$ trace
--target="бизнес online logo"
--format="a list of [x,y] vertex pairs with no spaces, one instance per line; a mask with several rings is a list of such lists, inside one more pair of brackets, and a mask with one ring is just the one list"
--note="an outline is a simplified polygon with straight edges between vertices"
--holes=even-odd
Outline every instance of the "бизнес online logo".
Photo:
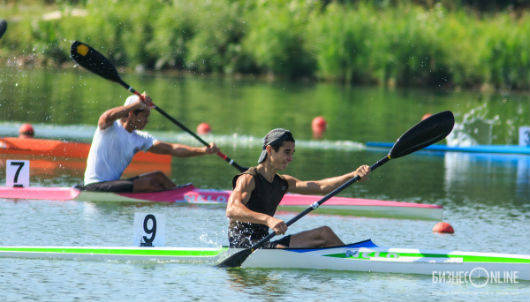
[[475,287],[479,288],[484,287],[489,284],[515,284],[519,283],[518,278],[519,271],[506,271],[492,270],[490,271],[482,267],[476,267],[468,271],[432,271],[432,283],[445,283],[461,285],[470,284]]

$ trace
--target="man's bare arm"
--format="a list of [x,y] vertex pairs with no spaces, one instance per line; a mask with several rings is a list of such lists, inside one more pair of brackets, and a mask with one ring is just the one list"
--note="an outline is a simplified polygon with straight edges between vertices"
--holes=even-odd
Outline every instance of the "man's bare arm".
[[282,177],[288,181],[289,185],[289,191],[294,193],[305,194],[326,194],[338,187],[342,184],[358,175],[363,178],[370,173],[370,167],[366,165],[362,165],[352,172],[342,175],[319,180],[303,181],[291,176],[287,175],[282,175]]
[[195,156],[215,153],[219,151],[218,147],[212,142],[209,146],[201,147],[193,147],[181,144],[163,142],[161,141],[156,141],[151,147],[148,151],[159,154],[168,154],[177,157],[190,157]]
[[121,106],[109,109],[103,113],[100,117],[98,121],[98,126],[101,131],[109,127],[118,119],[124,118],[128,116],[129,112],[136,110],[145,109],[147,108],[145,104],[141,101],[125,106]]

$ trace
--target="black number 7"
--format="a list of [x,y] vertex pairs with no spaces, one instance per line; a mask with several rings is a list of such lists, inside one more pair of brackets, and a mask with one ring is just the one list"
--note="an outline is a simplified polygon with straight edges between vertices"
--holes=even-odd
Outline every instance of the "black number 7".
[[10,162],[11,165],[15,166],[19,166],[15,174],[14,181],[14,183],[17,183],[18,181],[19,174],[21,170],[25,163],[23,162]]

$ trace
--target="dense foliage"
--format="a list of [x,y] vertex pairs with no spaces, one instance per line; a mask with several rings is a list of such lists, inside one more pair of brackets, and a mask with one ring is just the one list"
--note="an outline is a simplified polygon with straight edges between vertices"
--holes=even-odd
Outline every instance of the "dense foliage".
[[[377,83],[385,85],[405,85],[440,87],[465,87],[490,86],[503,89],[530,89],[530,17],[523,11],[514,12],[514,8],[525,6],[527,1],[367,1],[267,0],[255,1],[235,0],[197,1],[175,0],[137,0],[133,2],[122,0],[88,0],[75,2],[75,7],[67,1],[55,1],[62,12],[62,18],[40,18],[25,16],[9,22],[9,30],[0,43],[0,55],[14,57],[32,57],[31,61],[46,64],[61,64],[68,61],[69,44],[74,40],[81,40],[98,49],[119,65],[157,70],[170,69],[185,70],[203,73],[246,74],[250,73],[292,78],[313,78],[342,81],[346,83]],[[73,14],[73,8],[83,9],[83,14]],[[484,11],[493,7],[505,10],[495,12]]]

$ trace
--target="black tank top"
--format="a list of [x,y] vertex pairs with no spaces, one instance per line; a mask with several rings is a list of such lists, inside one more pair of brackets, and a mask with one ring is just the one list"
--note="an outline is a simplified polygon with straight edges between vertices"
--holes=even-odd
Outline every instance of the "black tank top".
[[[246,204],[247,208],[253,211],[266,214],[273,217],[279,204],[288,189],[288,182],[276,173],[272,182],[268,182],[257,170],[256,167],[252,167],[243,173],[235,176],[233,179],[233,189],[235,187],[237,180],[242,174],[248,174],[253,176],[255,187],[250,196],[248,203]],[[269,228],[265,225],[250,223],[246,223],[235,221],[231,221],[229,227],[228,236],[231,247],[249,247],[269,234]]]

